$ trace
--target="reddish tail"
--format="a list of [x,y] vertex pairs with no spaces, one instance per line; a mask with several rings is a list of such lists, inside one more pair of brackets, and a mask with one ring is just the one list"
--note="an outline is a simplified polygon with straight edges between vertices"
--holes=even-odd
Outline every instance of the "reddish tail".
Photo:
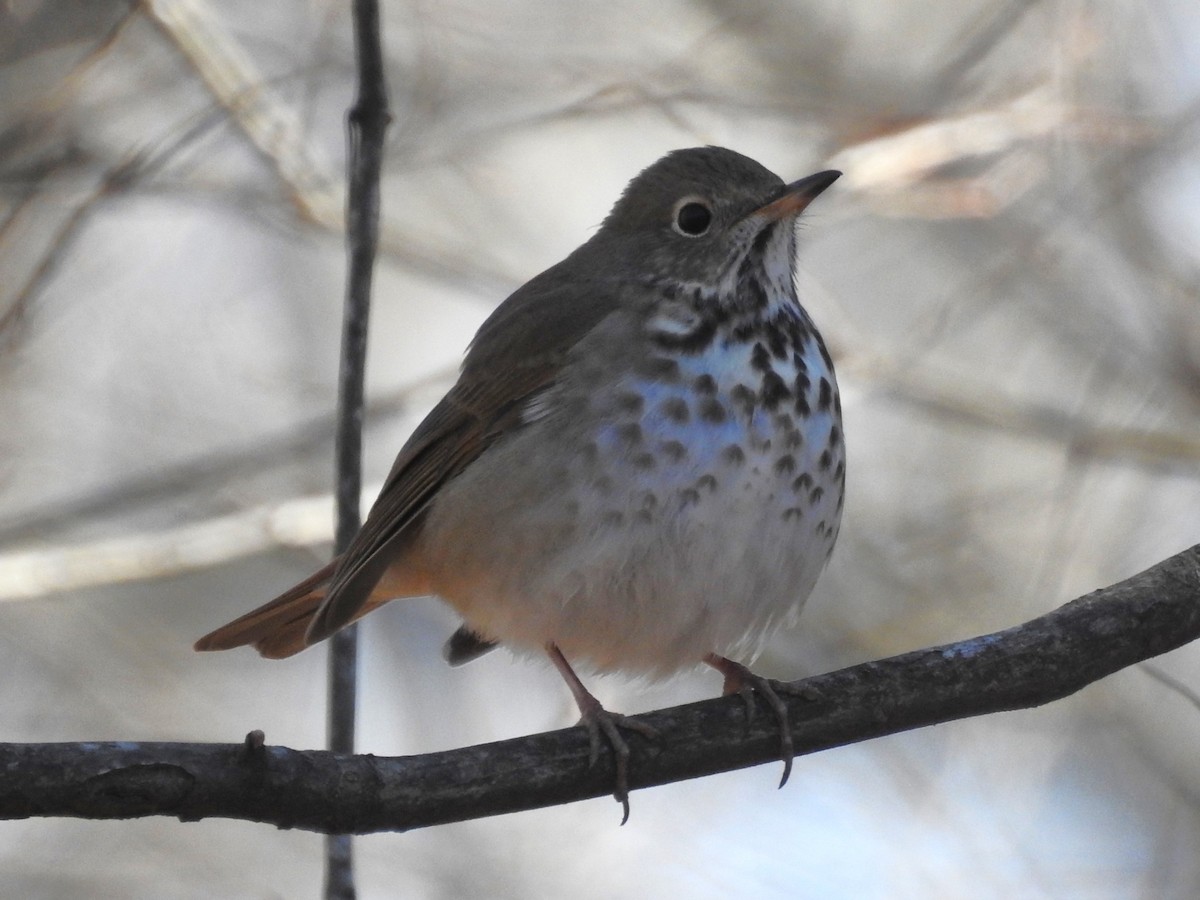
[[223,650],[251,644],[263,657],[275,659],[286,658],[306,648],[305,635],[309,624],[324,599],[325,591],[334,569],[334,563],[330,563],[302,582],[296,585],[275,599],[200,638],[194,646],[197,651]]
[[[316,641],[307,641],[307,634],[311,623],[323,607],[327,590],[339,560],[335,560],[273,600],[202,637],[194,646],[197,651],[224,650],[242,646],[253,646],[264,658],[279,659],[294,655]],[[392,599],[422,595],[430,592],[430,587],[420,570],[409,568],[387,568],[369,588],[370,592],[363,598],[349,605],[332,630],[339,630]],[[329,636],[331,632],[320,634],[319,640]]]

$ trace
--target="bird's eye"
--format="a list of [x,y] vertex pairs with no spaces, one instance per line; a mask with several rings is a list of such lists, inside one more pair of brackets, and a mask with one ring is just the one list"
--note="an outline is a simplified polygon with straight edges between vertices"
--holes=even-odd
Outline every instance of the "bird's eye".
[[686,237],[699,237],[708,231],[713,218],[712,211],[706,203],[694,200],[690,200],[681,204],[676,211],[673,227],[676,232]]

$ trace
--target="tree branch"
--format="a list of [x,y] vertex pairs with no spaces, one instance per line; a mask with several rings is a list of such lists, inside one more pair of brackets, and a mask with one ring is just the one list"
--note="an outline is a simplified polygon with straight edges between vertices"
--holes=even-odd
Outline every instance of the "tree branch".
[[[211,817],[238,818],[329,833],[398,831],[553,805],[609,794],[614,773],[608,755],[589,770],[587,735],[579,727],[467,748],[409,757],[355,756],[263,746],[261,733],[252,733],[242,745],[160,743],[0,744],[0,819],[57,816],[109,819],[164,815],[190,821]],[[787,698],[798,755],[975,715],[1037,706],[1066,696],[1107,675],[1200,638],[1200,544],[1125,581],[1081,597],[1044,616],[1005,631],[851,667],[800,682],[813,699]],[[630,788],[642,788],[774,761],[779,740],[772,717],[761,713],[747,723],[741,698],[727,697],[650,713],[640,718],[661,732],[655,742],[628,734],[634,754],[629,774]]]

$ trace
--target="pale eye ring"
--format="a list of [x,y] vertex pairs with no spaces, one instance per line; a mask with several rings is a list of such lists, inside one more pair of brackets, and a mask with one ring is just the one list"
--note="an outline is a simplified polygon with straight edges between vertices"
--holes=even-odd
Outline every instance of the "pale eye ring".
[[694,238],[701,237],[709,231],[713,220],[713,213],[711,207],[704,199],[696,197],[687,197],[677,203],[673,212],[672,227],[677,233],[685,237]]

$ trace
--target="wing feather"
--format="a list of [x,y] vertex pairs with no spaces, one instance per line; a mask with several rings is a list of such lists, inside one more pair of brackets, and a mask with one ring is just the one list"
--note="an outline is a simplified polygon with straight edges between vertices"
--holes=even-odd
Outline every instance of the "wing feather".
[[483,324],[472,343],[458,383],[431,412],[402,449],[363,527],[339,560],[328,591],[306,634],[308,645],[324,639],[354,619],[388,567],[417,532],[422,515],[442,487],[501,438],[522,426],[520,411],[536,394],[551,388],[575,344],[619,307],[620,291],[615,282],[597,281],[584,284],[553,276],[570,258],[513,293]]

